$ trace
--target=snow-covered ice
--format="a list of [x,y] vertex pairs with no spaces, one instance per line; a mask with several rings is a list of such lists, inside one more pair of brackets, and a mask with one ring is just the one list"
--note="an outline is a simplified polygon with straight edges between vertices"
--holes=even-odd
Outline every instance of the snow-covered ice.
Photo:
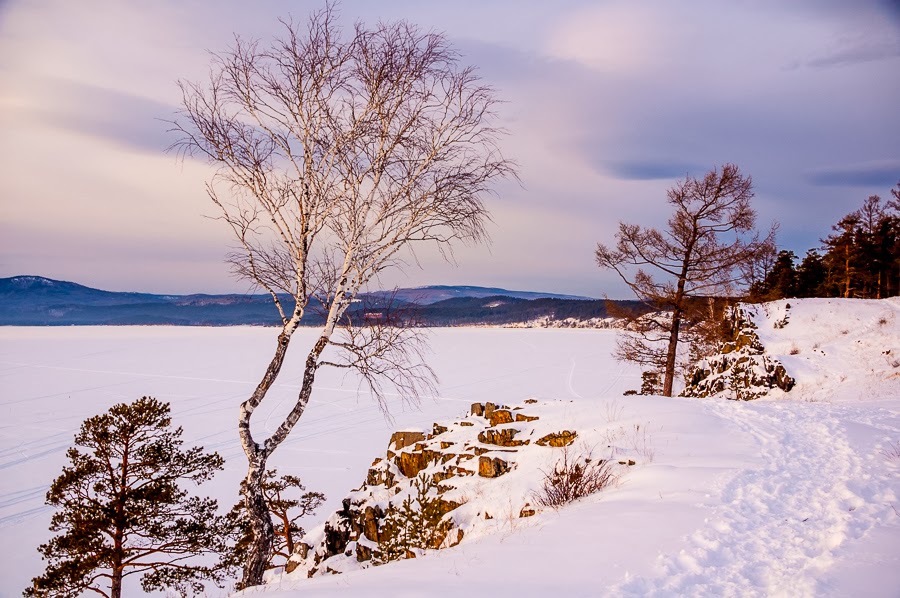
[[[497,595],[544,596],[551,592],[575,596],[900,596],[900,391],[900,301],[793,300],[760,306],[755,317],[761,340],[798,381],[793,391],[752,402],[622,396],[623,390],[640,387],[639,370],[610,358],[616,332],[607,330],[527,329],[439,329],[432,331],[433,364],[441,379],[439,394],[417,408],[395,401],[390,407],[394,421],[389,422],[367,396],[357,396],[357,384],[331,372],[322,376],[311,406],[274,460],[281,472],[301,475],[308,488],[325,492],[329,500],[305,526],[311,528],[337,508],[343,496],[362,482],[373,458],[382,454],[393,429],[429,427],[435,421],[463,416],[472,402],[519,403],[528,397],[571,402],[565,417],[575,424],[592,419],[628,430],[642,425],[651,459],[628,470],[617,487],[557,511],[547,510],[527,519],[510,518],[495,532],[419,558],[340,575],[303,579],[286,576],[253,593],[282,596],[419,596]],[[43,494],[64,463],[64,452],[83,418],[146,394],[172,403],[175,421],[184,426],[187,441],[218,450],[227,460],[226,470],[204,488],[225,506],[233,504],[243,464],[234,430],[238,402],[245,397],[262,371],[275,340],[273,328],[215,328],[125,327],[121,328],[0,328],[0,539],[0,596],[16,596],[43,567],[35,547],[49,537],[50,508],[43,505]],[[268,410],[259,414],[259,427],[270,429],[298,387],[300,351],[295,351]],[[301,331],[301,340],[311,343],[314,331]]]

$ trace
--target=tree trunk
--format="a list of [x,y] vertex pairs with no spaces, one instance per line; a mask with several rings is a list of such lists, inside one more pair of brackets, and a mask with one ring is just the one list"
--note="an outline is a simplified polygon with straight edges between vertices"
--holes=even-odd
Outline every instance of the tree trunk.
[[843,294],[844,298],[850,298],[851,284],[851,271],[850,260],[849,245],[845,251],[845,289]]
[[286,325],[278,339],[275,353],[261,381],[250,398],[241,405],[238,427],[242,446],[248,461],[248,471],[243,489],[244,501],[250,521],[251,529],[251,541],[240,584],[241,589],[262,584],[265,570],[272,555],[274,544],[274,530],[262,486],[265,474],[266,461],[270,452],[259,446],[253,438],[250,429],[250,421],[253,412],[265,396],[277,377],[283,364],[292,335],[300,318],[296,311],[294,317]]
[[113,566],[112,571],[112,576],[110,592],[110,598],[121,598],[122,588],[122,570],[121,566]]
[[329,337],[325,334],[318,340],[306,360],[303,383],[296,403],[284,421],[266,441],[264,447],[260,447],[253,439],[249,427],[250,416],[277,376],[281,368],[293,329],[279,336],[278,347],[264,378],[251,398],[242,405],[239,429],[243,447],[248,459],[248,473],[245,479],[244,500],[251,523],[251,542],[241,581],[241,589],[263,584],[263,576],[274,551],[274,528],[263,489],[263,484],[267,458],[288,435],[304,411],[310,398],[320,355],[327,345]]
[[664,375],[664,380],[662,393],[664,396],[671,397],[673,392],[675,367],[676,363],[678,338],[680,329],[681,317],[680,301],[673,311],[672,318],[672,324],[668,343]]
[[265,476],[266,460],[264,454],[258,453],[255,459],[250,461],[243,491],[245,505],[250,518],[251,530],[251,542],[244,568],[240,587],[241,589],[262,584],[264,574],[271,558],[274,547],[274,530],[267,502],[261,487]]
[[674,382],[674,377],[681,320],[682,316],[686,282],[688,277],[689,265],[696,237],[693,237],[686,250],[677,284],[676,292],[673,303],[672,321],[667,351],[662,395],[672,397]]

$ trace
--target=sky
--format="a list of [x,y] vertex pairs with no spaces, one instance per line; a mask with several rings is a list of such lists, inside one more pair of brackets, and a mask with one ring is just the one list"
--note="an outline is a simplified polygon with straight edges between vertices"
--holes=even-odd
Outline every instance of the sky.
[[[828,234],[831,226],[874,193],[886,197],[900,179],[900,11],[896,2],[820,0],[692,1],[458,0],[453,2],[348,0],[339,5],[343,23],[406,20],[443,33],[500,96],[504,154],[519,163],[521,182],[503,182],[486,202],[493,219],[490,246],[460,247],[452,264],[427,251],[417,253],[418,263],[382,278],[384,287],[465,284],[619,298],[629,296],[614,274],[597,269],[593,255],[597,242],[612,243],[619,221],[660,227],[668,216],[665,191],[687,175],[697,176],[730,161],[753,178],[760,228],[780,222],[779,245],[801,256]],[[201,80],[207,72],[211,51],[225,50],[235,35],[267,41],[279,31],[278,17],[304,18],[323,3],[304,0],[255,2],[0,0],[0,277],[35,274],[110,290],[165,293],[246,292],[250,287],[230,274],[224,259],[235,243],[203,191],[212,168],[195,160],[180,161],[165,150],[174,139],[165,122],[179,109],[178,79]]]

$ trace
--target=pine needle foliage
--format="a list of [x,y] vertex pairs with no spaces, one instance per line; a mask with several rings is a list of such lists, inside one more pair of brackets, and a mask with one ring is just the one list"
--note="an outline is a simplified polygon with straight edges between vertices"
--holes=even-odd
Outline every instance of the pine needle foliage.
[[417,551],[438,548],[446,536],[450,524],[442,519],[446,512],[442,507],[440,498],[437,494],[437,488],[433,481],[422,474],[412,481],[413,490],[398,507],[393,508],[389,505],[382,527],[384,531],[380,539],[375,561],[379,564],[415,556]]
[[[327,499],[323,493],[306,490],[299,477],[291,475],[278,476],[277,469],[266,470],[266,476],[262,487],[274,526],[275,538],[273,554],[268,565],[268,569],[283,567],[294,552],[305,531],[298,522],[304,517],[312,514]],[[239,567],[245,562],[252,541],[251,522],[245,503],[242,499],[232,509],[228,516],[232,526],[232,532],[235,542],[229,557],[235,566]],[[243,589],[239,583],[237,589]]]
[[173,589],[183,596],[203,590],[203,581],[210,580],[221,586],[227,572],[221,564],[211,564],[209,557],[199,562],[193,557],[221,554],[225,548],[225,518],[217,515],[217,503],[214,499],[190,496],[184,485],[204,483],[223,467],[223,459],[216,453],[205,453],[202,447],[182,448],[182,428],[171,428],[170,405],[147,396],[128,404],[116,404],[107,412],[84,421],[67,456],[69,461],[46,495],[46,503],[58,509],[51,518],[50,530],[59,533],[37,549],[48,564],[44,574],[32,579],[32,586],[23,591],[25,596],[76,597],[90,591],[108,598],[121,597],[123,578],[140,574],[143,591]]

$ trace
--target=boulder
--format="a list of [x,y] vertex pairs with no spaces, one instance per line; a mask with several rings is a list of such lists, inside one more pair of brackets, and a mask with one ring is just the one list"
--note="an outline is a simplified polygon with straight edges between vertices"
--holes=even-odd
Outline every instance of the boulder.
[[398,451],[406,447],[425,440],[425,436],[423,432],[417,431],[399,431],[393,433],[388,444],[391,445]]
[[510,469],[509,464],[502,459],[495,457],[483,456],[479,457],[479,476],[489,478],[495,478],[507,473]]
[[523,446],[529,444],[529,440],[515,440],[514,437],[519,431],[511,428],[497,429],[490,428],[483,431],[478,434],[478,441],[482,443],[505,447]]
[[559,432],[547,434],[536,441],[536,444],[543,446],[548,446],[558,448],[570,445],[574,441],[577,436],[577,432],[568,430],[564,430]]

